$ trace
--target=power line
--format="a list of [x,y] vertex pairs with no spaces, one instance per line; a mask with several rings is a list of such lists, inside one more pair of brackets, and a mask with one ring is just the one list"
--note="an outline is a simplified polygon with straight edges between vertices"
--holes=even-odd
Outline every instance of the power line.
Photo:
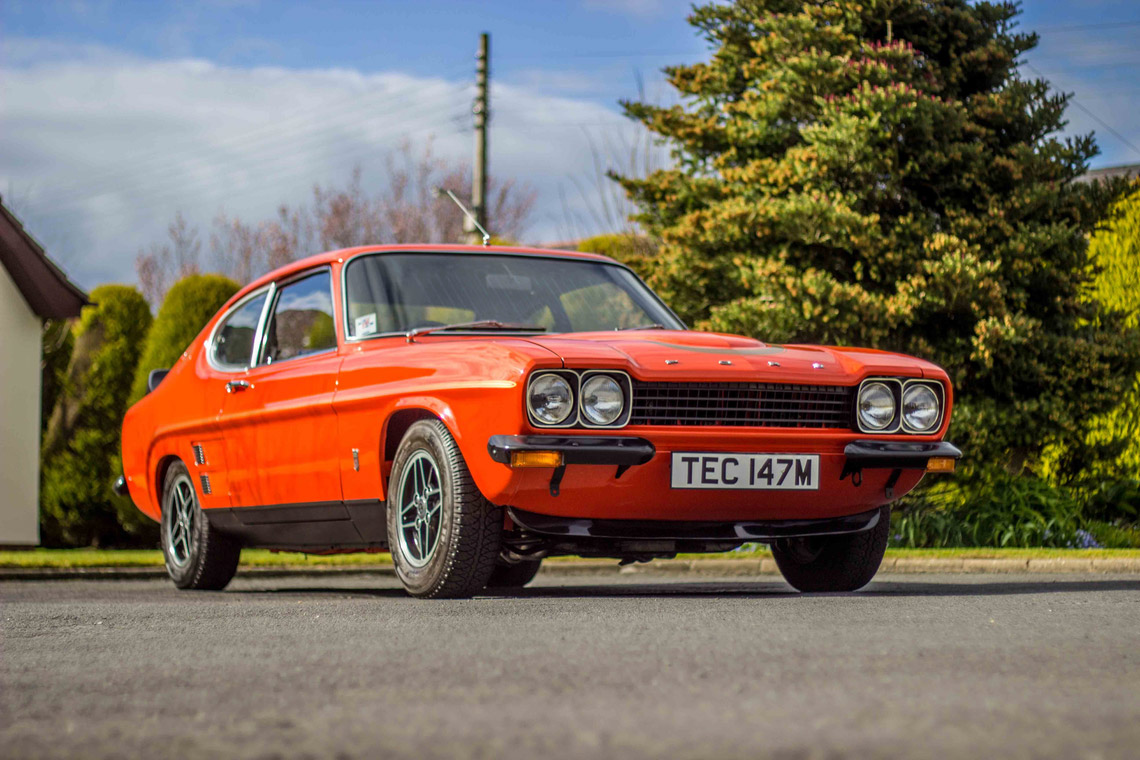
[[[323,125],[309,129],[287,131],[269,140],[263,141],[252,150],[243,152],[241,156],[245,168],[256,167],[263,162],[253,159],[268,156],[270,161],[279,160],[284,152],[291,157],[305,155],[304,150],[310,146],[323,147],[329,131],[368,125],[379,119],[400,119],[420,112],[426,108],[441,107],[468,88],[464,85],[439,93],[428,101],[420,100],[413,105],[397,110],[362,118],[354,116],[363,106],[350,108],[333,120],[326,120]],[[172,184],[178,184],[178,179],[167,176],[171,170],[185,169],[188,161],[203,163],[210,167],[233,162],[230,152],[224,152],[216,146],[210,146],[211,154],[198,154],[191,158],[171,158],[161,170],[144,167],[134,167],[134,174],[145,171],[141,187],[161,190]],[[52,204],[59,207],[72,206],[115,191],[123,180],[98,183],[84,190],[50,198]],[[133,179],[132,175],[126,173],[124,180]]]
[[[231,186],[236,179],[235,175],[248,173],[252,167],[244,166],[235,168],[219,177],[203,177],[197,182],[179,184],[162,193],[147,193],[147,203],[133,205],[117,214],[125,219],[122,225],[100,232],[109,235],[130,231],[133,226],[127,215],[133,212],[139,215],[152,215],[158,209],[168,207],[168,202],[189,191],[207,191],[212,187]],[[435,113],[422,115],[419,119],[406,120],[373,136],[364,147],[356,145],[327,157],[328,164],[340,163],[360,155],[362,151],[373,152],[377,139],[412,130],[419,130],[439,123],[439,116]],[[298,168],[286,165],[257,176],[251,180],[262,186],[298,175]],[[456,114],[449,114],[447,121],[454,119]],[[200,205],[210,201],[202,200],[196,205]],[[206,193],[194,192],[200,196]]]
[[1107,28],[1120,28],[1140,26],[1140,20],[1128,20],[1116,22],[1104,22],[1085,24],[1061,25],[1040,27],[1031,31],[1038,32],[1049,32],[1047,33],[1082,31]]
[[[234,135],[222,142],[238,141],[269,131],[280,130],[280,126],[287,125],[312,115],[325,112],[346,102],[359,100],[361,96],[357,93],[351,93],[341,98],[331,99],[306,108],[289,113],[283,118],[263,124],[247,132]],[[136,163],[144,163],[153,158],[164,158],[170,155],[170,149],[165,147],[157,147],[128,157],[124,160]],[[393,95],[420,90],[424,83],[419,82],[397,89],[394,93],[387,90],[375,91],[366,94],[362,97],[374,97],[379,94]],[[445,81],[458,77],[465,69],[454,67],[444,77]]]
[[[122,178],[132,177],[142,170],[149,170],[157,175],[165,169],[178,166],[186,161],[186,156],[199,156],[202,150],[189,147],[183,151],[159,150],[152,160],[122,164],[101,177],[66,186],[61,195],[55,195],[57,203],[67,203],[76,197],[85,198],[108,187],[112,187]],[[310,134],[315,125],[310,121],[295,123],[292,129],[279,129],[280,125],[298,121],[295,118],[267,124],[250,131],[231,136],[209,145],[210,150],[236,149],[249,144],[262,146],[277,143],[290,136]],[[399,89],[396,94],[402,96],[378,103],[373,102],[379,95],[392,95],[386,90],[344,99],[352,101],[352,105],[340,111],[336,117],[327,117],[319,123],[323,126],[336,126],[352,120],[347,117],[366,108],[394,107],[410,101],[414,102],[422,95],[424,88],[420,85]],[[444,86],[441,95],[449,96],[458,94],[470,86],[465,83],[458,85],[453,84]],[[269,140],[252,139],[265,133],[271,135]],[[326,113],[331,109],[324,105],[319,111]]]
[[[1129,140],[1100,117],[1078,101],[1074,95],[1069,100],[1083,112],[1093,119],[1124,144],[1138,154],[1140,154],[1140,149]],[[1047,76],[1036,67],[1024,61],[1023,65],[1034,72],[1039,76],[1047,79]]]

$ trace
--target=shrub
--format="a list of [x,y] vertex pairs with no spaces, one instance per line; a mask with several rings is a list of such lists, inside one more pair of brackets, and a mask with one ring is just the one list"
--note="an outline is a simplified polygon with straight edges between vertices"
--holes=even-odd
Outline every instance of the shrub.
[[580,251],[597,253],[608,256],[628,266],[640,276],[645,279],[650,273],[652,260],[658,248],[649,237],[629,234],[605,234],[581,240],[576,248]]
[[148,377],[151,370],[170,368],[216,312],[239,288],[238,284],[226,277],[212,274],[201,275],[193,274],[180,280],[170,288],[147,335],[143,351],[134,376],[128,403],[133,404],[146,394]]
[[[74,346],[62,388],[48,425],[42,448],[41,516],[43,543],[51,545],[109,545],[131,540],[131,533],[119,520],[116,504],[123,501],[111,492],[112,478],[118,474],[113,466],[120,447],[121,424],[132,379],[151,318],[147,302],[135,288],[121,285],[104,285],[90,292],[91,306],[85,307],[74,329]],[[136,538],[157,536],[152,528],[136,532]]]

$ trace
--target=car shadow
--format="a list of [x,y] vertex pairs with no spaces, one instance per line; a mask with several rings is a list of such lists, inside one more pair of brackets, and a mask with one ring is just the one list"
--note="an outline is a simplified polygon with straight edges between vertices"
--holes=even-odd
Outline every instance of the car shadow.
[[543,585],[486,595],[515,598],[622,597],[704,597],[758,598],[773,597],[808,598],[825,596],[854,598],[873,597],[970,597],[1118,591],[1140,591],[1140,580],[1103,579],[1093,580],[1073,580],[1052,578],[1039,580],[961,582],[951,581],[875,581],[857,592],[845,593],[799,593],[781,580],[762,582],[738,581],[604,585]]
[[[1100,592],[1140,591],[1140,579],[1070,579],[1053,576],[1039,580],[994,580],[964,582],[951,580],[875,581],[854,593],[799,593],[780,580],[749,581],[737,580],[660,583],[623,582],[614,584],[544,584],[518,589],[488,589],[477,597],[484,599],[513,599],[682,598],[727,598],[740,599],[833,597],[857,599],[871,597],[971,597]],[[231,589],[226,593],[247,595],[354,596],[378,598],[409,598],[401,588],[320,585]]]

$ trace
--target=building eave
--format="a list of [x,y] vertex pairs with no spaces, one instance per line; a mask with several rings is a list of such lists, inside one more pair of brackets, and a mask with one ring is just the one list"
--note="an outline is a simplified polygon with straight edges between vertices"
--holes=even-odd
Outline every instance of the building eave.
[[59,267],[48,258],[42,246],[24,229],[23,225],[13,213],[0,201],[0,261],[33,312],[42,319],[60,319],[78,316],[82,307],[89,304],[87,294],[69,280]]

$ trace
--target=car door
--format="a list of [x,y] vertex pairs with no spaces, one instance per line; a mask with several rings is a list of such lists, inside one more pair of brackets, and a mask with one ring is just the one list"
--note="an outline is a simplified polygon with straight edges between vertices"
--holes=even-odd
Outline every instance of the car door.
[[254,358],[254,346],[259,344],[260,327],[271,299],[271,285],[250,293],[229,308],[216,325],[203,352],[205,360],[200,372],[204,410],[209,414],[210,425],[196,432],[191,440],[194,466],[198,476],[203,508],[232,506],[236,504],[235,495],[248,492],[248,481],[256,472],[256,462],[251,452],[248,457],[233,447],[230,433],[219,424],[228,405],[232,412],[236,394],[248,387],[247,375]]
[[299,521],[331,518],[318,512],[336,509],[341,499],[339,466],[335,455],[337,428],[332,403],[339,365],[330,270],[327,266],[301,273],[274,284],[253,366],[231,387],[219,421],[225,436],[228,459],[242,465],[230,468],[234,473],[230,483],[233,507],[271,507],[294,506]]

